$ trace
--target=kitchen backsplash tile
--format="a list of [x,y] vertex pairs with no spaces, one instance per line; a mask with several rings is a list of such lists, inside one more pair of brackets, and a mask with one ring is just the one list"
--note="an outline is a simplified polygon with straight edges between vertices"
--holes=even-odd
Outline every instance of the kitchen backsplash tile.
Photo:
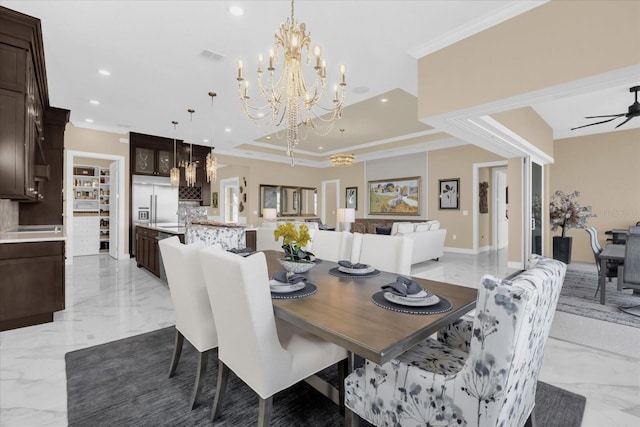
[[14,227],[19,224],[19,203],[8,199],[0,199],[0,232]]

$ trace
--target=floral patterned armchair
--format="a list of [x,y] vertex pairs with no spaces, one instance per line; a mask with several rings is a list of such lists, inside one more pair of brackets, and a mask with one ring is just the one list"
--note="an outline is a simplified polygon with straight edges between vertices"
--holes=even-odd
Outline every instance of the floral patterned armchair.
[[567,266],[558,261],[536,256],[537,265],[508,281],[488,276],[483,277],[478,293],[475,319],[471,322],[459,320],[438,333],[438,340],[427,339],[399,357],[381,366],[365,360],[365,366],[354,371],[345,379],[345,402],[347,409],[347,425],[356,425],[360,417],[377,426],[491,426],[508,427],[525,425],[533,411],[537,381],[542,362],[544,346],[547,339]]

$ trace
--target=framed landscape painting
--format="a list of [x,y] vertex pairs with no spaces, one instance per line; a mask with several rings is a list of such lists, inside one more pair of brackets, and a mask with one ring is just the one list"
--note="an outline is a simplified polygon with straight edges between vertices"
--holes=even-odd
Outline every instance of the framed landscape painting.
[[378,215],[411,215],[416,216],[420,214],[420,177],[409,177],[407,178],[400,178],[370,181],[368,182],[369,198],[369,214]]
[[456,179],[447,179],[439,180],[439,209],[459,209],[459,185],[460,179],[458,178]]

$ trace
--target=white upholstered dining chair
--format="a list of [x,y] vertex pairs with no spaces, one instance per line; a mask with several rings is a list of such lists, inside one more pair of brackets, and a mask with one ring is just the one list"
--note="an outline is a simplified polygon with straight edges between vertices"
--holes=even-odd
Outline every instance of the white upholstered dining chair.
[[273,395],[329,366],[339,363],[341,383],[339,395],[343,397],[344,377],[347,353],[345,349],[311,334],[307,333],[287,322],[275,318],[271,297],[265,254],[260,252],[244,258],[225,252],[218,248],[206,248],[200,252],[201,266],[204,274],[217,328],[219,342],[218,355],[219,365],[217,385],[211,416],[214,421],[220,414],[226,386],[230,370],[255,391],[259,398],[259,409],[258,426],[268,426],[271,415]]
[[529,425],[532,421],[537,380],[542,364],[544,348],[549,332],[566,270],[566,265],[556,260],[536,257],[537,265],[506,282],[487,275],[483,277],[478,293],[476,315],[473,322],[459,320],[438,333],[438,340],[427,339],[399,357],[380,366],[369,361],[349,375],[345,382],[345,404],[347,408],[347,425],[357,425],[360,416],[376,426],[454,425],[504,427]]
[[353,264],[357,262],[368,264],[379,270],[405,275],[411,275],[411,264],[413,247],[413,243],[409,238],[402,236],[396,236],[369,234],[353,233],[352,251],[350,260]]
[[311,251],[315,256],[317,258],[336,262],[340,260],[345,260],[350,259],[352,246],[353,234],[346,231],[339,232],[335,231],[321,230],[316,230],[313,236],[311,244]]
[[198,255],[205,244],[199,241],[188,245],[182,244],[177,236],[158,241],[167,277],[169,288],[175,311],[176,323],[175,345],[168,377],[174,377],[177,368],[185,338],[198,350],[198,359],[196,376],[190,404],[192,409],[196,406],[197,400],[202,388],[202,380],[207,368],[210,351],[218,346],[218,341],[215,324]]

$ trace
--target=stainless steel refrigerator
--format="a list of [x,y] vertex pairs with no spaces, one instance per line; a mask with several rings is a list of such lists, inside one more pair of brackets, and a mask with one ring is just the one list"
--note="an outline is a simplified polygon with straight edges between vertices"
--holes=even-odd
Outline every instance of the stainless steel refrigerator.
[[[135,242],[135,228],[137,224],[154,225],[158,224],[171,225],[177,225],[178,221],[178,187],[170,186],[170,178],[134,175],[132,177],[132,219],[131,242]],[[135,255],[135,243],[131,243],[131,255]]]

